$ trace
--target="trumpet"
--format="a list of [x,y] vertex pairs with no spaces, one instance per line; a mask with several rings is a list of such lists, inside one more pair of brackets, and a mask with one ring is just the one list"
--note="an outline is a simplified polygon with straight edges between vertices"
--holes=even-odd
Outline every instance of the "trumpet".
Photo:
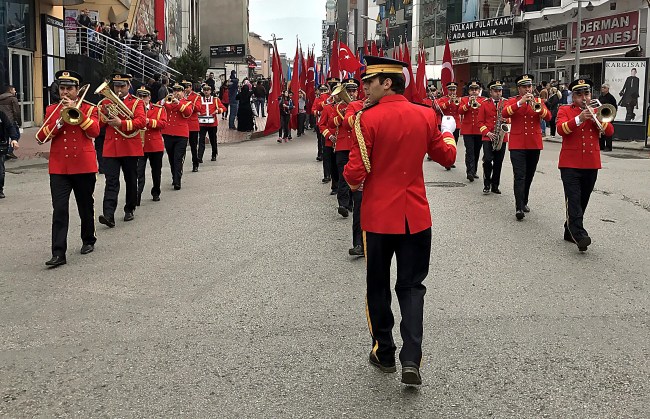
[[[600,131],[604,131],[603,123],[610,123],[615,119],[616,115],[616,108],[609,104],[603,104],[597,99],[592,99],[583,109],[588,109],[593,119]],[[594,113],[594,108],[596,110]]]
[[[82,123],[82,114],[80,109],[85,97],[91,85],[87,84],[79,88],[79,95],[73,107],[61,109],[63,101],[58,104],[54,111],[44,122],[42,126],[37,133],[48,124],[50,119],[59,109],[60,111],[59,117],[56,122],[58,125],[64,122],[71,125],[78,125]],[[50,132],[43,141],[39,140],[36,136],[37,144],[42,145],[52,140],[52,132]]]
[[478,109],[481,105],[477,100],[476,96],[470,96],[469,99],[469,104],[472,109]]
[[165,101],[167,103],[172,102],[173,98],[173,93],[172,95],[171,93],[166,96]]
[[455,95],[451,95],[450,97],[449,95],[450,101],[450,102],[457,106],[461,103],[460,102],[459,98]]
[[[105,122],[116,117],[125,120],[131,120],[135,117],[132,112],[122,101],[120,97],[111,90],[108,83],[104,82],[93,92],[97,95],[102,95],[112,103],[104,104],[99,108],[99,114],[102,122]],[[138,129],[132,133],[128,134],[123,132],[118,128],[114,127],[115,131],[126,138],[133,138],[141,134]]]
[[527,101],[529,105],[536,113],[538,113],[542,112],[542,104],[538,102],[533,99],[534,100],[529,100]]

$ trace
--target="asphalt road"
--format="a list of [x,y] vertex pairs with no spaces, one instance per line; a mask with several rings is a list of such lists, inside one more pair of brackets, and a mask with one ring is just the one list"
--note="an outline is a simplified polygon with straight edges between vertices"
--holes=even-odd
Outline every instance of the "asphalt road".
[[[615,152],[606,157],[585,221],[594,243],[584,255],[562,240],[564,203],[557,162],[559,145],[547,143],[531,193],[531,212],[523,222],[515,222],[511,164],[505,164],[501,195],[482,196],[480,182],[466,183],[461,162],[451,173],[431,162],[424,162],[427,182],[458,182],[458,187],[428,187],[433,219],[433,247],[425,310],[423,385],[418,391],[401,387],[398,374],[383,375],[367,364],[370,342],[364,312],[364,261],[346,256],[351,243],[351,220],[339,217],[315,157],[315,140],[312,134],[281,146],[271,139],[221,146],[218,163],[206,163],[198,173],[185,172],[182,191],[172,191],[168,169],[164,169],[162,202],[155,203],[146,198],[129,225],[120,221],[114,230],[98,224],[96,252],[80,256],[79,222],[72,202],[67,266],[47,271],[43,263],[50,257],[51,205],[47,169],[43,165],[9,168],[5,199],[0,202],[2,252],[0,256],[0,411],[1,417],[259,417],[392,418],[396,417],[637,418],[650,416],[650,238],[649,153]],[[95,208],[101,208],[103,177],[98,178]]]

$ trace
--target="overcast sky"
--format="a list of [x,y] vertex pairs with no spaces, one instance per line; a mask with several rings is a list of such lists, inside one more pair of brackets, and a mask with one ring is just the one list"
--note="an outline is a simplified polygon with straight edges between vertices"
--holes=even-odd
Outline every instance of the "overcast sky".
[[250,24],[249,30],[258,34],[265,40],[272,41],[271,33],[284,39],[278,42],[278,50],[292,58],[295,52],[296,40],[296,34],[300,39],[304,52],[314,44],[317,58],[320,54],[322,41],[321,32],[322,21],[325,17],[325,0],[250,0],[249,5]]

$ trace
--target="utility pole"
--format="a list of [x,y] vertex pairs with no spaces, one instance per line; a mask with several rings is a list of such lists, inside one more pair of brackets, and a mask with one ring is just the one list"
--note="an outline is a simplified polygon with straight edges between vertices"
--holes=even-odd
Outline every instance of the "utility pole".
[[580,51],[581,47],[580,43],[581,37],[582,10],[582,0],[578,0],[577,20],[576,43],[575,68],[574,79],[580,79]]

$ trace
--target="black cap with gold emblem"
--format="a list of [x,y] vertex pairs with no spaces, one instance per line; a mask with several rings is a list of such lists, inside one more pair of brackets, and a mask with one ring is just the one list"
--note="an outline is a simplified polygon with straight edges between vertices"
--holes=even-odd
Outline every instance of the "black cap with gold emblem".
[[473,88],[478,89],[482,88],[482,85],[480,81],[476,79],[471,79],[468,85],[468,88]]
[[369,56],[364,57],[366,64],[365,72],[361,76],[362,81],[366,80],[381,74],[403,74],[403,68],[408,65],[404,62],[384,57],[378,57],[367,55]]
[[193,83],[189,78],[185,78],[180,84],[184,86],[185,88],[190,87],[192,87]]
[[327,84],[321,84],[318,89],[319,91],[324,92],[329,90],[329,88]]
[[501,80],[493,80],[488,84],[488,88],[494,90],[503,90],[503,84]]
[[447,82],[446,88],[449,89],[457,89],[458,86],[456,82],[449,82],[448,84]]
[[136,94],[139,97],[146,97],[151,95],[151,93],[149,89],[144,86],[141,86],[141,87],[137,89]]
[[591,80],[587,79],[579,79],[572,82],[571,82],[569,86],[570,90],[574,92],[579,91],[577,92],[584,91],[590,91],[593,86],[593,82]]
[[534,80],[534,76],[530,74],[524,74],[516,78],[516,82],[517,86],[530,86],[532,85]]
[[353,78],[350,78],[345,80],[345,84],[346,90],[358,90],[358,89],[360,85],[359,81]]
[[61,70],[55,73],[55,77],[59,85],[66,86],[79,86],[82,80],[81,76],[77,73],[73,71],[65,70]]
[[124,86],[130,83],[132,78],[133,77],[129,74],[119,73],[114,73],[112,76],[113,85],[116,86]]

